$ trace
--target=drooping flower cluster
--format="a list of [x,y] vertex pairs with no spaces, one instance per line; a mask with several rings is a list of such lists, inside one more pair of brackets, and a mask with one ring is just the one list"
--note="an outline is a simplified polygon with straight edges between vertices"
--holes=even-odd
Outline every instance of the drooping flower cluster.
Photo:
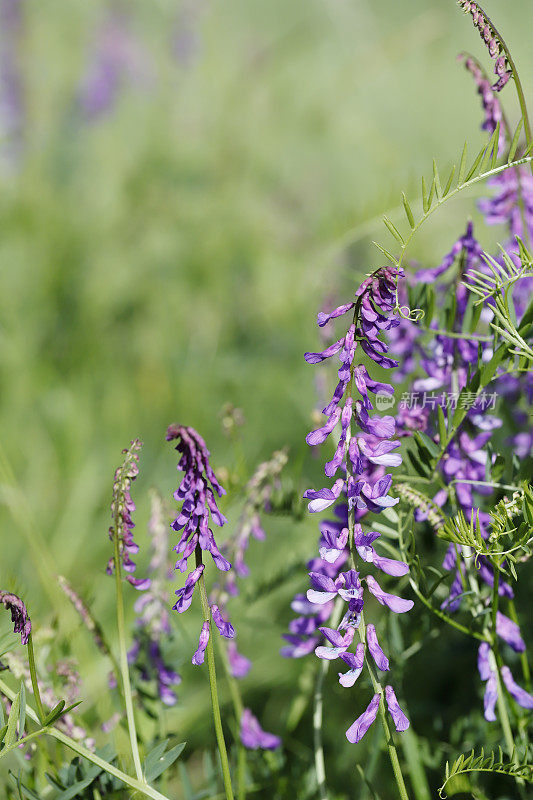
[[480,95],[485,116],[481,128],[491,134],[496,130],[498,123],[501,125],[500,129],[498,148],[498,154],[502,155],[506,142],[505,128],[501,124],[503,119],[502,109],[498,97],[485,72],[477,60],[470,55],[462,54],[458,58],[464,61],[465,67],[472,76],[477,87],[478,94]]
[[[354,301],[318,317],[319,327],[353,310],[353,321],[346,334],[321,353],[305,353],[306,362],[315,364],[339,354],[338,383],[331,401],[324,409],[326,424],[307,435],[307,443],[313,446],[323,443],[340,422],[341,432],[334,456],[325,466],[325,475],[333,479],[341,469],[343,477],[337,479],[331,488],[305,491],[311,513],[321,512],[339,500],[335,510],[338,520],[321,522],[320,558],[309,561],[311,584],[306,596],[297,595],[291,607],[302,615],[290,624],[291,633],[285,637],[290,644],[282,649],[282,655],[299,658],[314,649],[319,658],[331,660],[339,659],[347,665],[349,671],[339,674],[339,683],[345,687],[353,687],[369,654],[379,670],[388,671],[389,662],[379,644],[375,627],[363,622],[364,593],[363,584],[379,603],[396,613],[404,613],[412,608],[413,602],[385,592],[372,574],[363,577],[356,567],[357,559],[397,578],[408,573],[408,564],[379,555],[373,546],[380,534],[373,531],[364,532],[360,522],[368,512],[377,513],[397,503],[389,494],[393,477],[384,470],[401,464],[401,456],[395,452],[400,443],[391,440],[395,432],[395,419],[390,416],[369,415],[374,406],[370,396],[389,397],[394,393],[393,386],[373,380],[364,364],[355,364],[355,354],[358,347],[378,366],[385,368],[397,367],[397,362],[388,356],[388,345],[381,338],[381,334],[396,327],[396,281],[404,274],[393,268],[381,268],[366,279],[357,290]],[[357,742],[362,738],[376,717],[383,695],[376,693],[366,710],[345,732],[350,742]],[[397,730],[405,730],[409,723],[399,707],[392,687],[387,686],[383,696]],[[340,624],[335,630],[323,624],[331,617],[336,600],[348,604]],[[357,630],[360,641],[354,652],[349,651]],[[358,433],[352,433],[353,419],[359,428]],[[351,569],[342,571],[349,558]],[[319,632],[325,642],[320,645]]]
[[181,677],[165,660],[162,650],[162,640],[170,637],[171,631],[168,607],[169,596],[168,585],[172,572],[172,566],[168,560],[169,528],[169,511],[165,508],[164,501],[157,492],[153,491],[151,498],[151,514],[148,525],[151,544],[151,559],[148,570],[152,583],[135,602],[135,610],[137,614],[136,625],[137,629],[132,647],[128,653],[128,660],[140,673],[142,679],[146,681],[155,680],[161,701],[168,706],[176,705],[177,698],[173,688],[181,683]]
[[[181,538],[173,549],[182,556],[176,563],[175,568],[182,572],[186,571],[188,558],[195,552],[197,566],[188,574],[184,586],[175,592],[178,598],[173,608],[181,614],[190,607],[196,585],[202,577],[205,567],[202,561],[202,552],[209,552],[218,569],[226,573],[232,566],[218,549],[209,520],[221,527],[228,521],[218,508],[214,493],[220,497],[225,494],[210,465],[210,454],[203,439],[194,428],[174,424],[168,427],[166,437],[167,441],[177,440],[176,450],[182,455],[176,468],[185,474],[173,496],[181,505],[181,510],[171,526],[175,531],[181,532]],[[235,637],[235,630],[229,621],[224,618],[217,604],[213,603],[210,607],[210,616],[222,636],[231,639]],[[203,664],[210,635],[210,620],[205,618],[200,634],[198,647],[192,658],[192,664]]]
[[[488,643],[483,642],[478,649],[478,669],[481,680],[486,683],[484,698],[484,715],[487,722],[496,721],[495,709],[498,698],[498,683],[496,662]],[[501,676],[508,692],[521,707],[529,710],[533,710],[533,696],[516,683],[508,666],[502,666],[501,671]]]
[[478,30],[481,37],[486,46],[490,56],[495,62],[494,72],[497,77],[497,80],[493,87],[495,91],[501,91],[505,86],[513,74],[506,57],[502,43],[499,38],[490,21],[477,2],[473,0],[458,0],[459,5],[466,13],[471,15],[474,25]]
[[[109,529],[109,536],[112,541],[118,540],[119,556],[123,570],[127,573],[126,578],[130,584],[139,590],[147,589],[151,583],[148,578],[137,578],[133,577],[136,567],[135,563],[130,558],[140,550],[133,538],[133,529],[135,525],[131,516],[136,508],[131,495],[131,485],[139,473],[138,463],[139,459],[138,453],[143,444],[136,438],[131,443],[129,448],[123,450],[124,458],[123,462],[117,469],[114,476],[113,493],[111,508],[113,524]],[[115,556],[109,559],[106,571],[109,576],[115,573]]]
[[31,621],[24,603],[19,596],[12,593],[4,591],[0,591],[0,602],[5,608],[11,612],[11,618],[14,625],[14,633],[20,633],[21,637],[21,643],[26,646],[31,631]]

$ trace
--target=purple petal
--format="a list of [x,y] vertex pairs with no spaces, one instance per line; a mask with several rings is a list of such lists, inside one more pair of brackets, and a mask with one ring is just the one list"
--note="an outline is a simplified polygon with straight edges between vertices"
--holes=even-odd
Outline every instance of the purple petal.
[[380,694],[376,693],[365,711],[359,716],[346,732],[346,738],[352,743],[356,743],[361,740],[375,720],[378,712],[380,700]]
[[374,624],[367,624],[366,634],[367,642],[369,651],[373,658],[378,668],[382,671],[389,671],[389,661],[380,646],[377,637],[377,635]]
[[408,729],[410,724],[408,719],[400,707],[397,700],[393,687],[388,684],[385,688],[385,696],[389,712],[393,720],[395,727],[398,732],[402,732]]
[[344,336],[321,352],[316,353],[306,352],[304,356],[307,363],[312,364],[316,364],[321,362],[337,353],[340,350],[344,343]]
[[533,696],[517,684],[515,682],[509,667],[503,666],[501,670],[502,678],[506,687],[510,694],[520,706],[529,710],[533,709]]
[[199,638],[199,644],[197,649],[193,655],[192,660],[193,665],[199,665],[203,664],[204,660],[205,650],[209,641],[210,629],[209,621],[205,621],[202,626]]
[[492,672],[487,682],[484,697],[484,716],[486,720],[491,722],[496,721],[495,708],[498,697],[497,680],[495,673]]
[[401,598],[383,591],[376,580],[370,574],[366,578],[367,585],[369,590],[375,597],[379,603],[386,606],[395,613],[404,613],[410,611],[414,605],[413,601]]

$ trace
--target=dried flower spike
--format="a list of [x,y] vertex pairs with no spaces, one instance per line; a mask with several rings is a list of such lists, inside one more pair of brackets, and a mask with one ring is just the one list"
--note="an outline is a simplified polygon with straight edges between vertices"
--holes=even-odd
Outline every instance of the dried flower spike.
[[28,642],[29,636],[31,632],[31,622],[24,602],[15,594],[3,591],[0,591],[0,601],[6,609],[10,611],[12,620],[14,624],[14,633],[21,633],[21,643],[25,646]]
[[[141,590],[148,588],[151,580],[134,578],[132,574],[137,567],[129,556],[138,552],[139,548],[133,538],[133,529],[135,525],[132,519],[132,514],[136,508],[130,493],[132,483],[136,478],[139,472],[138,463],[139,458],[138,453],[143,444],[136,438],[131,443],[129,448],[123,450],[124,460],[115,473],[113,489],[113,497],[111,507],[113,524],[109,529],[109,536],[113,542],[117,536],[119,547],[119,554],[123,569],[127,573],[126,578],[136,589]],[[114,574],[115,566],[115,561],[113,556],[108,563],[106,571],[109,575]]]

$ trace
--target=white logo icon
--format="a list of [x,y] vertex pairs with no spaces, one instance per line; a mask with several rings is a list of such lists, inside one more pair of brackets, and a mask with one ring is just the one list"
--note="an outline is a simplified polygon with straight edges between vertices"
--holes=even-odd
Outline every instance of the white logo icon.
[[375,398],[376,396],[376,405],[377,409],[382,410],[388,409],[395,405],[395,401],[394,396],[390,394],[383,392],[377,392]]

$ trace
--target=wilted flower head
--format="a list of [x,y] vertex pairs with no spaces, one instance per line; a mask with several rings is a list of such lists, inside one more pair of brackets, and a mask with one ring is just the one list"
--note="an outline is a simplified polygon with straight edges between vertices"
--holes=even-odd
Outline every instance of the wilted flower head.
[[463,9],[465,13],[470,14],[474,25],[477,29],[481,38],[486,46],[491,58],[495,60],[495,66],[494,71],[497,77],[497,80],[493,87],[495,91],[501,91],[507,83],[512,75],[512,71],[509,66],[502,42],[487,16],[478,3],[473,0],[458,0],[459,6]]
[[16,595],[12,593],[4,591],[0,591],[0,601],[6,609],[10,611],[12,620],[14,624],[14,633],[21,633],[21,643],[26,646],[31,631],[31,622],[24,602]]
[[[143,444],[136,438],[131,443],[129,448],[123,450],[124,460],[115,473],[113,489],[113,497],[111,507],[113,524],[109,529],[109,536],[112,541],[118,540],[119,557],[126,575],[126,579],[138,590],[146,589],[150,584],[149,579],[134,578],[132,574],[137,567],[129,556],[137,553],[139,549],[133,538],[133,529],[135,525],[132,519],[132,515],[135,510],[135,505],[131,496],[131,485],[139,473],[138,462],[139,458],[138,452]],[[113,557],[108,561],[107,573],[111,575],[115,569],[115,558]]]

